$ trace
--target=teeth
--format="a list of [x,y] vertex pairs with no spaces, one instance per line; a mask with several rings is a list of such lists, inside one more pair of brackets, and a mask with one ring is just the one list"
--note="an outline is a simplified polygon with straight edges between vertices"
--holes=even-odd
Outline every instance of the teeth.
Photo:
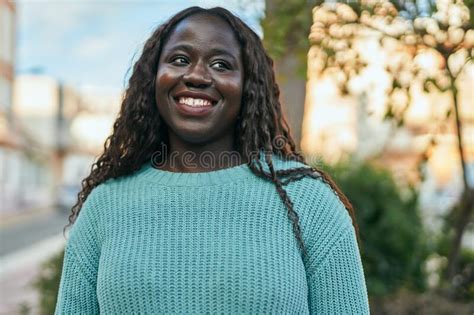
[[197,99],[189,97],[180,97],[179,99],[179,103],[185,104],[189,106],[195,107],[199,107],[210,106],[213,104],[208,100],[202,99]]

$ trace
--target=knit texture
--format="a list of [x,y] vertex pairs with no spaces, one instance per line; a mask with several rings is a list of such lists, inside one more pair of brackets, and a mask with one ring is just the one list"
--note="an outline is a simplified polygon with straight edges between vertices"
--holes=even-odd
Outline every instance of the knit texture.
[[[56,314],[218,314],[369,314],[369,309],[364,274],[354,230],[349,214],[334,192],[322,181],[307,177],[285,186],[299,216],[301,231],[310,258],[302,260],[287,212],[273,184],[254,175],[246,164],[212,172],[198,173],[176,173],[158,170],[148,162],[138,171],[128,176],[109,180],[94,189],[85,202],[68,238],[56,310]],[[274,156],[274,166],[278,169],[305,166],[301,163],[284,161]]]

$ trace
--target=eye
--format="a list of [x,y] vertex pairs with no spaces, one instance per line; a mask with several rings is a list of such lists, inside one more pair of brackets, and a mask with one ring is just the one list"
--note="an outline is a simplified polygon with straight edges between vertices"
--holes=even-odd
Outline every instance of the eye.
[[187,62],[187,58],[183,56],[177,56],[171,59],[171,63],[182,64],[188,63]]
[[[230,68],[230,67],[226,62],[222,61],[218,61],[214,63],[211,66],[219,71],[223,71],[231,69]],[[214,67],[215,65],[219,65],[219,67]]]

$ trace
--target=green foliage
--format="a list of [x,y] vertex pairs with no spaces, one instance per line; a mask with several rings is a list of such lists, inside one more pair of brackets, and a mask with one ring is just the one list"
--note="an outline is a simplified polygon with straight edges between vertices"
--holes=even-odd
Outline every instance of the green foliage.
[[324,166],[354,206],[360,231],[361,252],[369,295],[375,297],[393,293],[402,287],[417,291],[425,290],[425,276],[423,270],[423,264],[427,256],[426,239],[417,206],[417,194],[411,187],[401,191],[388,171],[374,166],[368,162],[360,164],[353,162],[344,162],[333,166]]
[[40,314],[54,314],[59,287],[62,270],[63,261],[64,257],[64,251],[62,251],[43,263],[40,274],[33,285],[38,290],[39,294],[39,308]]
[[[461,248],[459,258],[457,271],[452,281],[452,285],[450,287],[450,293],[453,298],[460,301],[466,301],[464,302],[474,301],[474,250],[467,248]],[[452,212],[447,214],[444,220],[443,232],[436,237],[436,251],[439,256],[447,258],[451,246],[450,241],[454,232],[451,227],[453,219],[453,215]],[[442,275],[446,272],[447,265],[444,265],[439,274]]]
[[470,27],[473,28],[474,28],[474,0],[464,0],[464,4],[469,8],[470,14]]
[[289,55],[295,55],[298,62],[298,67],[297,71],[300,76],[306,79],[306,74],[307,54],[310,47],[308,37],[312,23],[312,8],[323,2],[314,0],[310,1],[292,0],[271,0],[266,2],[266,7],[265,16],[260,22],[264,35],[263,44],[273,59],[278,60]]
[[466,301],[474,301],[474,251],[472,250],[462,248],[459,261],[460,269],[459,267],[460,273],[454,278],[456,290],[456,298]]
[[[272,58],[278,60],[288,55],[294,55],[298,61],[298,67],[297,72],[302,78],[306,78],[307,62],[307,55],[310,45],[308,38],[313,21],[312,12],[313,8],[324,3],[326,1],[318,0],[265,0],[266,8],[265,15],[260,22],[264,35],[263,43]],[[405,1],[395,0],[390,2],[405,16],[413,19],[421,13],[432,13],[437,9],[429,1],[403,0]],[[340,0],[336,2],[348,4],[355,11],[360,13],[362,10],[371,11],[372,7],[359,4],[359,1],[347,0]],[[423,12],[420,12],[419,8],[423,8]],[[474,0],[467,0],[467,2],[473,2]],[[420,6],[421,1],[424,4]]]
[[19,305],[18,312],[19,315],[27,315],[31,314],[31,308],[29,304],[25,302]]

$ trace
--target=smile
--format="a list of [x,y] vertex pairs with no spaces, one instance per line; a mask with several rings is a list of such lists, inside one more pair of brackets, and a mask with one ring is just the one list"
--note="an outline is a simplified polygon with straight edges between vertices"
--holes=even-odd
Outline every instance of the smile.
[[177,110],[183,115],[188,116],[205,116],[211,113],[214,109],[216,104],[221,102],[212,101],[207,99],[187,97],[177,97],[173,99],[175,102]]
[[186,97],[179,97],[177,101],[181,104],[193,107],[200,107],[213,106],[212,101],[205,99],[196,98]]

